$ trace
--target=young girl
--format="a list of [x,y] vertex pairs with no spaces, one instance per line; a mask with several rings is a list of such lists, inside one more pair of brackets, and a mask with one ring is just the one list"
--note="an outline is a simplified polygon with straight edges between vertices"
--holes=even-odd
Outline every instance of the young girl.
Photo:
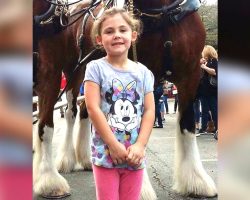
[[139,21],[133,18],[125,9],[112,8],[104,12],[101,18],[94,22],[92,33],[92,37],[95,44],[103,47],[107,55],[100,59],[92,61],[87,65],[84,81],[85,83],[85,98],[88,111],[93,126],[92,145],[92,155],[93,169],[96,186],[97,200],[139,200],[143,176],[145,150],[152,128],[154,120],[154,105],[153,92],[154,78],[152,73],[143,65],[132,61],[128,59],[128,51],[132,43],[135,42],[141,30]]

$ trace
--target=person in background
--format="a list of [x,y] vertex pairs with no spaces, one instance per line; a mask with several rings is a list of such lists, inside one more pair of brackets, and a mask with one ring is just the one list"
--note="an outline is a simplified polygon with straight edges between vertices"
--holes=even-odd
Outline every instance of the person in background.
[[[155,110],[155,117],[154,128],[163,128],[162,118],[161,113],[161,106],[160,99],[163,94],[163,86],[164,80],[162,79],[161,78],[155,86],[154,91]],[[156,124],[156,120],[158,124],[157,126]]]
[[217,79],[218,57],[218,55],[216,51],[212,46],[208,45],[206,45],[203,50],[202,55],[202,57],[200,61],[203,74],[202,78],[201,78],[198,90],[198,94],[200,98],[202,110],[202,121],[201,128],[199,132],[199,133],[203,133],[206,131],[208,122],[209,120],[209,110],[211,111],[212,119],[214,123],[215,129],[216,132],[217,130],[217,85],[212,85],[210,79],[211,81],[211,77],[214,77],[216,81]]
[[83,96],[84,94],[84,86],[83,82],[80,86],[80,88],[79,92],[80,96]]
[[196,98],[193,105],[194,111],[195,122],[196,136],[199,136],[200,135],[199,131],[200,125],[200,117],[201,113],[200,106],[200,102],[199,98]]
[[[63,72],[62,71],[61,83],[60,88],[60,92],[62,92],[65,87],[67,83],[66,78]],[[64,111],[65,113],[63,106],[61,106],[60,109],[61,118],[64,118]],[[66,101],[66,94],[64,93],[60,99],[59,100],[59,101],[63,101],[64,98]]]
[[163,86],[163,100],[165,105],[166,113],[167,115],[169,113],[168,104],[168,83],[166,80]]
[[162,95],[159,101],[159,102],[161,106],[160,111],[161,113],[162,123],[165,123],[165,116],[166,110],[164,102],[164,96]]
[[174,106],[174,113],[178,112],[177,111],[178,105],[178,91],[176,86],[174,84],[173,87],[172,91],[175,99]]

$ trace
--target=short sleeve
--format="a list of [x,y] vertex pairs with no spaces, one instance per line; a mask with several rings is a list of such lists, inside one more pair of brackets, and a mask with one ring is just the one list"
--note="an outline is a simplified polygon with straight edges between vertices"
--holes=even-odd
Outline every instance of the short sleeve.
[[144,89],[145,95],[150,92],[153,92],[154,90],[154,76],[152,72],[150,70],[146,69],[145,71],[144,82]]
[[97,63],[96,63],[93,61],[92,61],[87,64],[85,73],[84,82],[87,81],[92,81],[98,84],[99,86],[100,84],[100,71],[98,67]]
[[207,67],[211,68],[215,70],[215,72],[217,77],[218,69],[218,63],[217,59],[214,58],[209,61],[211,62],[208,62]]
[[213,69],[217,70],[218,65],[218,61],[217,60],[213,58],[214,59],[209,60],[208,64],[206,65],[210,68],[214,68]]
[[218,72],[218,61],[215,59],[212,60],[212,65],[216,72],[216,76]]

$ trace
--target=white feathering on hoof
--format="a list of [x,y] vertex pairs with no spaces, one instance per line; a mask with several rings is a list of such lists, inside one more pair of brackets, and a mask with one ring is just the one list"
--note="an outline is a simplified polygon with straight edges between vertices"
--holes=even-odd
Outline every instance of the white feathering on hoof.
[[91,134],[90,127],[90,122],[88,118],[86,119],[79,119],[79,115],[78,114],[76,121],[78,123],[75,123],[75,132],[76,136],[74,140],[75,146],[75,150],[77,162],[81,164],[82,167],[86,170],[90,170],[92,169],[92,165],[90,157],[91,157],[90,152],[90,138]]
[[62,195],[66,193],[69,193],[70,189],[68,184],[67,182],[57,171],[52,160],[52,146],[53,128],[52,128],[45,126],[43,130],[44,131],[43,138],[42,136],[43,140],[42,142],[37,136],[36,141],[35,152],[33,166],[33,185],[34,193],[38,195]]
[[174,184],[173,189],[178,193],[186,196],[189,195],[209,197],[217,196],[217,190],[214,182],[210,176],[206,172],[203,167],[201,162],[197,144],[195,133],[191,133],[186,130],[185,129],[183,135],[180,131],[180,129],[178,129],[176,136],[175,162],[174,173]]
[[150,181],[146,168],[144,170],[143,178],[143,182],[141,192],[141,196],[140,200],[156,200],[157,198],[157,197],[153,188]]
[[[59,148],[58,149],[56,160],[56,166],[58,170],[58,171],[66,173],[68,173],[74,170],[76,162],[75,152],[73,144],[73,130],[75,119],[75,117],[73,117],[73,113],[71,109],[71,107],[69,104],[69,110],[68,108],[65,114],[66,120],[66,129],[62,139],[62,143],[61,143]],[[69,98],[68,95],[69,97],[68,91],[67,96],[68,94],[67,98]]]
[[33,157],[34,155],[33,160],[33,184],[34,186],[37,181],[38,181],[40,177],[38,177],[40,163],[41,163],[42,156],[41,153],[41,142],[39,138],[38,130],[38,126],[36,125],[35,129],[35,133],[33,137],[33,148],[34,152]]

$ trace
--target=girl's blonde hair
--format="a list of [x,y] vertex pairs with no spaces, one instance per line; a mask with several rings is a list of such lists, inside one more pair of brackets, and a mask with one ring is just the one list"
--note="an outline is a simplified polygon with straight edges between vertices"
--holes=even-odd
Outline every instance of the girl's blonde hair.
[[91,37],[92,41],[95,46],[98,46],[96,42],[96,38],[97,36],[101,36],[101,30],[103,22],[109,17],[113,16],[117,14],[120,14],[127,23],[128,23],[132,30],[137,32],[138,36],[142,33],[142,24],[140,20],[135,18],[134,16],[124,9],[122,8],[112,7],[112,8],[105,10],[101,17],[94,21],[91,32]]
[[202,52],[202,57],[205,58],[210,59],[214,59],[218,60],[218,56],[217,52],[214,47],[213,47],[209,45],[205,45],[205,46]]

